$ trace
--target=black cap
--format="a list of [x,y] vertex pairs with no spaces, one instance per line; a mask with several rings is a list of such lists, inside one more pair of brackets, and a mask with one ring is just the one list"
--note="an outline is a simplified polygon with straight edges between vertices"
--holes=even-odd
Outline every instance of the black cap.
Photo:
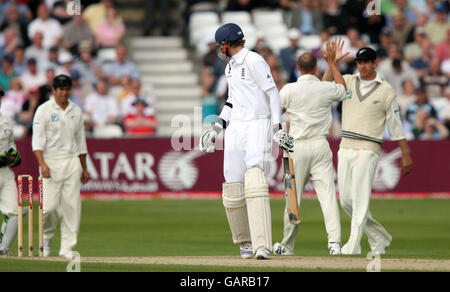
[[65,87],[72,87],[72,81],[70,77],[62,74],[55,77],[52,82],[52,87],[55,89]]
[[363,60],[370,61],[374,61],[377,59],[377,55],[376,51],[371,48],[367,47],[366,47],[359,50],[356,55],[356,61]]

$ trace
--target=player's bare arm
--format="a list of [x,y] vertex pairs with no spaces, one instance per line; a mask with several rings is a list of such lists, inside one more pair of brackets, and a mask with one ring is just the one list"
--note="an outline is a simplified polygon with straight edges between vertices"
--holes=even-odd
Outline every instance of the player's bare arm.
[[45,162],[44,158],[43,157],[43,151],[37,150],[33,152],[34,153],[39,165],[40,169],[41,169],[41,173],[44,178],[49,178],[51,177],[51,173],[49,168]]
[[[345,41],[340,38],[337,39],[332,42],[335,43],[336,52],[335,50],[335,59],[334,63],[337,65],[348,56],[350,52],[343,52],[343,48],[345,43]],[[323,76],[322,81],[331,81],[335,80],[333,74],[331,70],[332,69],[328,67]]]
[[[336,60],[337,60],[337,48],[341,45],[336,41],[332,41],[334,42],[328,42],[326,45],[326,50],[322,50],[322,55],[323,57],[327,62],[329,66],[327,70],[327,71],[331,72],[332,78],[333,79],[339,84],[343,85],[345,89],[347,89],[345,81],[342,75],[339,70]],[[342,55],[342,52],[339,53]]]
[[86,161],[86,154],[80,154],[79,157],[82,168],[81,182],[84,184],[86,184],[90,179],[89,173],[88,173]]
[[410,154],[410,150],[406,140],[400,140],[399,139],[398,144],[402,152],[401,163],[401,164],[402,173],[405,175],[409,174],[413,169],[414,167],[412,159]]

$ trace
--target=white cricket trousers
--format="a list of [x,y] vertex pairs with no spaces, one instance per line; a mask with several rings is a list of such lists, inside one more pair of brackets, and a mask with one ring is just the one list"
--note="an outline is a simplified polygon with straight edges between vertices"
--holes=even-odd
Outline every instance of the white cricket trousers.
[[380,223],[373,219],[369,210],[369,207],[373,183],[379,158],[379,154],[369,150],[358,150],[341,148],[338,152],[338,183],[340,198],[340,203],[343,209],[351,218],[351,231],[349,240],[342,248],[343,252],[350,254],[361,254],[361,249],[360,242],[364,231],[369,239],[369,243],[375,243],[380,238],[389,240],[393,239]]
[[15,176],[12,170],[7,167],[2,167],[0,170],[0,212],[4,215],[9,216],[7,217],[17,216],[18,212],[18,192],[16,183]]
[[231,121],[225,132],[224,147],[224,175],[226,183],[244,183],[245,179],[245,173],[249,168],[256,167],[262,169],[267,176],[269,164],[269,160],[273,160],[272,155],[272,131],[271,120],[267,118],[248,121],[239,121],[235,120]]
[[60,256],[71,252],[76,245],[79,229],[81,217],[81,200],[80,191],[82,170],[80,161],[78,157],[73,158],[55,159],[45,159],[46,164],[50,167],[51,177],[50,179],[43,178],[43,202],[44,224],[44,240],[50,240],[55,236],[58,218],[61,220],[61,237]]
[[[293,161],[296,185],[299,208],[301,204],[301,199],[304,188],[310,178],[315,190],[323,213],[328,242],[341,242],[341,231],[339,209],[336,197],[332,156],[332,152],[325,137],[306,140],[294,140],[294,152],[289,155]],[[287,209],[285,209],[284,216],[284,235],[282,243],[288,250],[293,251],[298,230],[301,225],[295,225],[290,223],[288,218]]]

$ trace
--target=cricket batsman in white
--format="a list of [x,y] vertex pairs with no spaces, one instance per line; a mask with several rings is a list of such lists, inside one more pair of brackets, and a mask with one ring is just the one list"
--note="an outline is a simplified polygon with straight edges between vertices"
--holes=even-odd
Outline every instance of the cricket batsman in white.
[[[10,169],[21,164],[21,154],[16,150],[16,146],[14,142],[13,123],[11,119],[5,116],[0,113],[0,212],[5,216],[0,231],[0,255],[11,256],[9,249],[17,234],[18,226],[18,201],[17,196],[18,192],[14,172]],[[5,92],[1,91],[0,90],[0,102]],[[27,210],[23,213],[26,214]]]
[[212,153],[215,149],[214,143],[217,136],[226,128],[224,139],[224,167],[223,202],[231,231],[233,242],[239,245],[241,257],[247,259],[254,256],[258,259],[268,259],[272,250],[272,238],[269,188],[266,177],[270,160],[272,160],[272,137],[284,149],[291,152],[293,148],[293,139],[281,127],[280,121],[281,109],[279,93],[272,76],[269,66],[259,54],[250,51],[245,45],[244,34],[239,26],[232,23],[222,25],[216,32],[215,37],[218,55],[228,62],[225,70],[228,86],[228,98],[221,113],[216,121],[213,129],[206,130],[202,135],[200,141],[200,150]]
[[84,184],[90,180],[86,164],[87,147],[82,116],[82,110],[69,99],[71,94],[72,82],[67,75],[59,75],[54,78],[52,86],[53,96],[38,108],[33,123],[32,148],[38,162],[43,180],[44,247],[44,257],[48,257],[50,253],[50,243],[56,232],[57,220],[59,214],[61,222],[61,243],[59,255],[69,259],[73,257],[72,252],[77,242],[81,216],[80,181]]

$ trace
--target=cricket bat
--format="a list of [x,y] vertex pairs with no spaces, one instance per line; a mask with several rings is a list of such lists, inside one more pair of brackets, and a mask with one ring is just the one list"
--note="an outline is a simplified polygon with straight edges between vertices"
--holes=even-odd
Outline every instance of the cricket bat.
[[283,159],[284,177],[285,189],[286,207],[288,214],[288,216],[290,223],[295,225],[301,223],[298,202],[296,188],[295,176],[293,166],[293,162],[288,153],[284,151]]

